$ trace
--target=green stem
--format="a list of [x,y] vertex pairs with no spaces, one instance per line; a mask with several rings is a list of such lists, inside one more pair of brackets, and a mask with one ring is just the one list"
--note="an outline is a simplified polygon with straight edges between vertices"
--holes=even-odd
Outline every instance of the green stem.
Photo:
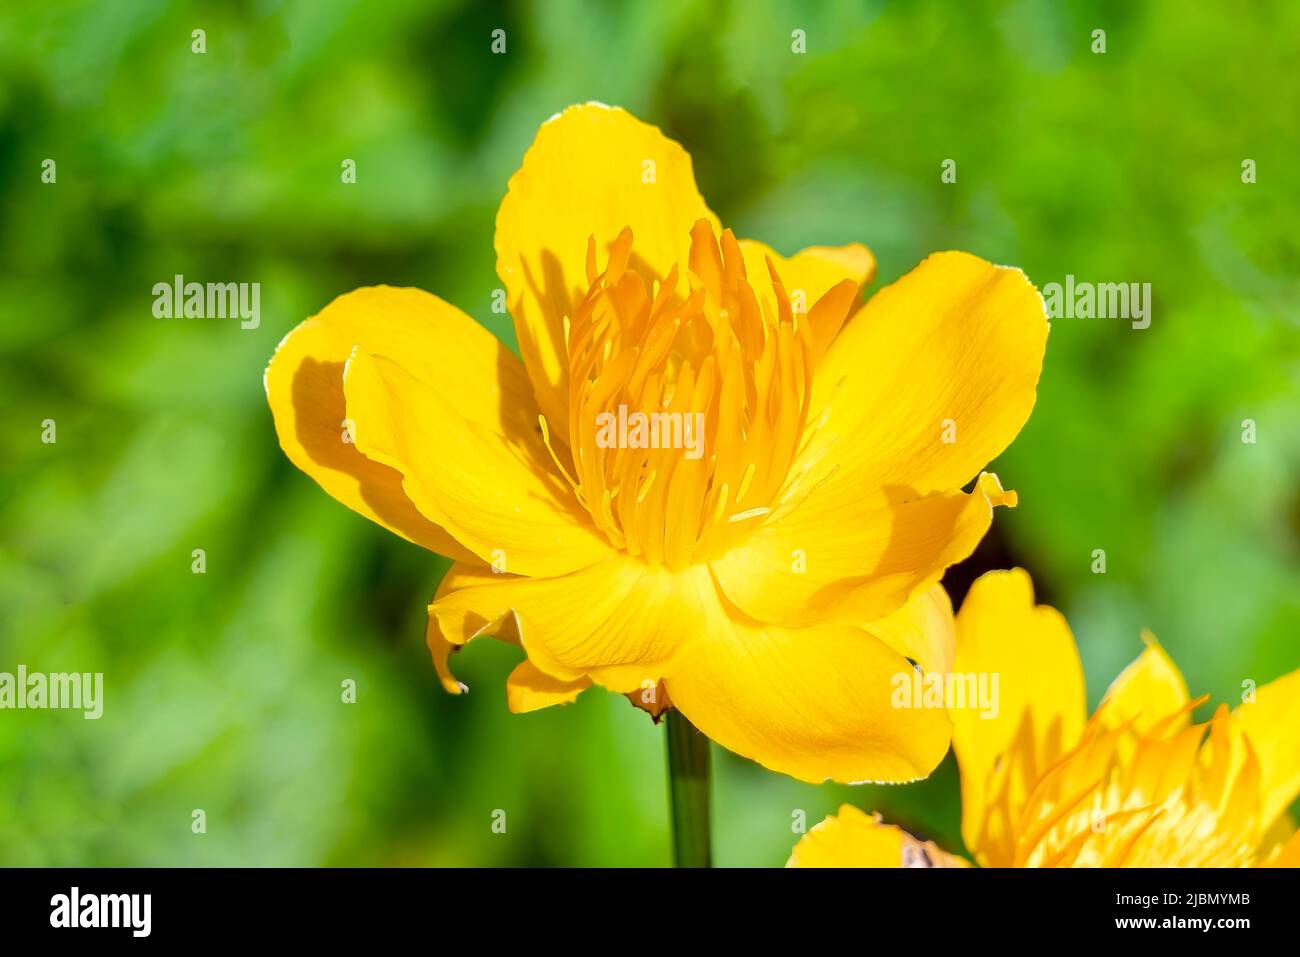
[[666,716],[671,814],[673,826],[675,867],[711,867],[709,789],[710,767],[709,742],[677,709],[669,709]]

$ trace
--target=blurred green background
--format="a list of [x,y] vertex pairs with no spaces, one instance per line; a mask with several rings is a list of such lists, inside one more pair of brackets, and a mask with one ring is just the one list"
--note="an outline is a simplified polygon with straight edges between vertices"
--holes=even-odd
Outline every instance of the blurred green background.
[[[6,2],[0,15],[0,670],[104,671],[107,710],[97,723],[72,712],[0,712],[0,864],[562,864],[661,865],[669,862],[663,734],[621,697],[591,691],[572,706],[515,718],[505,710],[503,681],[518,651],[484,641],[456,662],[471,695],[443,695],[423,648],[425,607],[445,564],[335,504],[279,453],[262,389],[262,368],[283,334],[338,294],[366,283],[412,284],[436,291],[512,342],[507,319],[492,314],[494,211],[539,123],[567,104],[594,99],[626,106],[688,147],[705,197],[728,225],[790,253],[804,245],[866,241],[888,283],[935,249],[958,248],[1023,268],[1038,285],[1065,279],[1153,283],[1151,329],[1112,320],[1056,320],[1034,418],[996,468],[1021,497],[973,559],[949,575],[956,595],[983,569],[1020,563],[1070,619],[1082,648],[1092,704],[1140,647],[1139,628],[1152,627],[1185,671],[1192,689],[1235,703],[1244,679],[1262,683],[1300,665],[1300,74],[1295,67],[1300,5],[1292,3],[796,3],[362,2]],[[783,864],[800,810],[811,825],[846,799],[959,850],[957,781],[951,756],[929,781],[905,788],[804,786],[715,749],[717,862],[726,865]],[[151,286],[174,276],[262,283],[262,324],[153,318]],[[342,159],[357,161],[357,184],[340,184]],[[490,32],[507,30],[507,54],[490,53]],[[345,678],[358,682],[357,704],[339,703]],[[945,158],[957,160],[957,184],[939,182]],[[207,574],[191,573],[192,549],[206,550]],[[42,420],[57,421],[57,444],[41,443]],[[57,160],[57,183],[41,183],[43,159]],[[807,53],[791,53],[793,29],[806,30]],[[1257,184],[1242,184],[1244,158],[1257,162]],[[1107,574],[1091,573],[1096,548],[1107,550]],[[191,811],[202,808],[208,832],[191,833]],[[206,30],[207,53],[190,52],[196,28]],[[1242,420],[1256,421],[1257,442],[1242,443]],[[1106,29],[1106,53],[1090,52],[1096,28]],[[491,830],[494,810],[507,811],[506,834]]]

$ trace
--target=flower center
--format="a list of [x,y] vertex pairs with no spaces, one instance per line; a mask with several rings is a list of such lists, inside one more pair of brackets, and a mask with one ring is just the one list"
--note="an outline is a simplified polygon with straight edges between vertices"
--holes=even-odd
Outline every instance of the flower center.
[[740,246],[729,229],[718,237],[703,219],[692,230],[687,277],[683,283],[677,264],[661,282],[634,257],[632,230],[625,228],[611,247],[605,272],[597,272],[594,239],[589,241],[587,263],[588,292],[566,327],[569,368],[568,436],[574,474],[566,475],[583,505],[616,547],[676,570],[721,555],[757,526],[798,484],[786,482],[804,436],[811,395],[815,355],[809,322],[795,311],[770,259],[763,287],[750,284]]
[[[1177,730],[1175,713],[1141,734],[1128,723],[1110,731],[1091,726],[1078,746],[1061,759],[1032,789],[1020,821],[1015,827],[1015,866],[1166,867],[1242,866],[1251,863],[1256,852],[1258,772],[1253,756],[1247,757],[1240,772],[1235,771],[1226,708],[1211,720],[1208,748],[1197,750],[1206,726],[1194,725]],[[1122,757],[1119,742],[1128,741],[1133,753]],[[1153,776],[1153,766],[1164,770]]]

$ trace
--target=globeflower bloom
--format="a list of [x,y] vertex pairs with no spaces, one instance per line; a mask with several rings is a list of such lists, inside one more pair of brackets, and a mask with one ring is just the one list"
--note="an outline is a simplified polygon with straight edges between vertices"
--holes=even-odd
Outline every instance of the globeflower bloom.
[[911,664],[943,669],[952,655],[951,610],[937,582],[948,566],[968,556],[990,525],[994,506],[1015,501],[983,467],[1011,442],[1033,409],[1048,327],[1041,298],[1022,273],[958,252],[936,254],[861,305],[876,263],[863,245],[808,248],[789,258],[723,228],[699,195],[685,150],[621,109],[591,104],[569,108],[543,125],[509,186],[496,220],[496,257],[522,359],[453,305],[417,289],[363,288],[340,297],[285,337],[267,369],[266,390],[286,456],[339,501],[409,540],[456,560],[430,605],[428,644],[446,690],[462,692],[448,665],[451,652],[483,634],[520,644],[526,656],[507,680],[509,707],[521,712],[571,700],[592,684],[626,694],[656,713],[670,703],[711,739],[768,767],[809,781],[910,780],[926,775],[944,755],[952,732],[947,714],[891,709],[890,677]]
[[[1258,688],[1233,710],[1221,704],[1207,723],[1192,723],[1190,712],[1207,698],[1190,699],[1183,675],[1149,633],[1144,652],[1115,679],[1091,719],[1085,716],[1084,680],[1074,640],[1064,619],[1052,607],[1035,605],[1029,575],[1016,571],[987,573],[974,584],[958,616],[955,674],[1000,673],[1001,706],[992,721],[973,710],[954,711],[953,747],[961,774],[963,839],[980,865],[998,867],[1177,867],[1300,866],[1300,841],[1284,811],[1300,792],[1300,669]],[[967,866],[967,862],[849,805],[810,830],[794,848],[789,866]]]

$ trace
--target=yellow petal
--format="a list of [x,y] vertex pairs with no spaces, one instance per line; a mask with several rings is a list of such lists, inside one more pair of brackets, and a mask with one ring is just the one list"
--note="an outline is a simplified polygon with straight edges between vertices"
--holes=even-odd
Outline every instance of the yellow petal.
[[664,680],[675,706],[710,739],[773,770],[810,782],[910,781],[929,774],[947,751],[951,725],[943,709],[894,708],[892,694],[896,675],[913,673],[904,657],[859,627],[821,626],[799,629],[760,624],[715,600],[704,621],[676,655]]
[[[1143,631],[1143,639],[1147,646],[1141,655],[1118,676],[1108,690],[1099,709],[1104,726],[1113,728],[1130,721],[1137,732],[1142,733],[1170,715],[1179,715],[1169,727],[1173,732],[1190,724],[1190,712],[1185,709],[1190,699],[1185,680],[1176,665],[1149,631]],[[1125,740],[1122,745],[1132,744]]]
[[[450,669],[449,657],[474,637],[493,636],[509,644],[520,645],[517,623],[513,615],[505,614],[494,620],[478,620],[464,624],[454,643],[445,635],[433,612],[440,599],[447,595],[470,587],[498,582],[504,577],[477,561],[456,563],[447,571],[439,585],[429,609],[426,642],[442,685],[449,694],[461,694],[467,687],[455,678]],[[503,576],[512,580],[518,576]]]
[[1277,846],[1263,862],[1262,867],[1300,868],[1300,831],[1296,831],[1285,843]]
[[505,286],[521,352],[543,413],[551,423],[567,423],[567,364],[564,324],[589,286],[586,274],[588,239],[593,236],[602,261],[621,230],[630,226],[635,236],[636,254],[662,279],[674,263],[687,263],[691,225],[703,218],[716,228],[719,223],[698,193],[688,153],[653,126],[641,122],[622,109],[592,103],[570,107],[542,125],[519,170],[512,177],[496,219],[497,272]]
[[605,539],[598,533],[567,485],[559,478],[538,435],[532,433],[505,438],[479,423],[462,417],[442,395],[391,358],[356,353],[349,362],[343,381],[348,413],[356,424],[355,445],[369,458],[402,472],[405,492],[426,517],[445,528],[480,559],[508,572],[529,575],[558,575],[599,562],[613,553]]
[[[510,644],[520,645],[518,621],[508,610],[491,620],[461,621],[457,642],[450,642],[439,625],[434,610],[446,595],[469,588],[507,581],[519,581],[518,576],[499,575],[486,566],[457,563],[444,576],[430,608],[427,642],[443,687],[451,694],[461,694],[466,688],[451,673],[448,658],[469,640],[476,637],[491,636]],[[570,703],[591,684],[589,680],[564,681],[545,674],[526,658],[512,672],[506,681],[507,703],[512,712],[525,713],[558,704]]]
[[1271,826],[1265,829],[1259,842],[1256,866],[1271,866],[1300,867],[1300,834],[1289,813],[1282,813]]
[[770,258],[775,265],[786,289],[792,296],[797,289],[806,293],[806,302],[810,305],[820,298],[832,287],[845,280],[850,280],[860,288],[870,282],[875,276],[876,262],[869,249],[859,242],[838,247],[808,247],[787,258],[782,256],[764,242],[743,238],[739,243],[745,260],[746,272],[752,276],[767,276],[766,261]]
[[611,690],[633,694],[663,686],[668,700],[713,741],[772,769],[807,781],[914,780],[930,772],[946,752],[951,726],[943,709],[896,709],[892,706],[893,676],[913,670],[907,659],[858,627],[782,629],[732,617],[704,567],[676,573],[620,556],[602,564],[557,578],[461,577],[466,587],[441,589],[432,607],[431,648],[444,669],[448,650],[482,634],[509,634],[513,621],[532,665],[563,683],[587,678]]
[[514,713],[526,713],[555,705],[572,703],[592,683],[586,678],[569,681],[554,678],[539,669],[526,658],[516,666],[507,679],[506,690],[509,710]]
[[956,642],[955,622],[950,599],[942,585],[936,584],[918,593],[906,604],[892,615],[866,625],[866,630],[882,640],[896,651],[919,664],[925,673],[947,673],[951,671],[955,654]]
[[669,710],[673,707],[671,699],[661,679],[652,688],[647,681],[639,690],[627,693],[627,697],[634,706],[644,711],[657,723],[665,711]]
[[504,434],[519,428],[533,417],[530,387],[522,364],[481,326],[445,302],[421,290],[379,286],[359,289],[334,299],[323,311],[300,324],[282,340],[266,371],[265,385],[280,443],[288,458],[340,502],[401,536],[440,553],[464,559],[471,553],[416,509],[402,490],[400,473],[361,454],[348,438],[342,376],[344,364],[355,347],[396,358],[439,387],[461,416]]
[[1004,493],[993,474],[987,472],[969,495],[958,491],[920,495],[896,488],[877,494],[834,478],[800,498],[797,490],[792,504],[777,511],[743,543],[710,564],[727,598],[756,619],[793,626],[830,621],[853,623],[873,621],[892,614],[912,596],[938,581],[946,568],[970,555],[991,524],[994,505],[1015,503],[1014,493]]
[[1260,820],[1264,827],[1269,827],[1300,793],[1300,670],[1296,670],[1256,689],[1255,701],[1237,706],[1232,713],[1232,726],[1246,735],[1259,762],[1261,778],[1260,797]]
[[490,577],[479,575],[462,586],[441,590],[430,610],[442,640],[454,647],[485,633],[495,633],[513,619],[528,657],[538,668],[564,682],[589,678],[614,691],[627,692],[655,687],[699,614],[691,605],[690,593],[671,572],[620,556],[568,575],[550,578]]
[[816,372],[810,422],[826,415],[794,469],[811,468],[808,480],[815,483],[834,471],[834,480],[865,491],[903,485],[921,493],[961,488],[1014,439],[1032,411],[1049,328],[1041,296],[1020,270],[995,266],[963,252],[934,254],[901,279],[873,295],[835,339]]
[[957,649],[954,672],[998,676],[998,713],[991,720],[975,709],[954,710],[953,748],[960,767],[964,839],[981,863],[1007,867],[1012,859],[1018,819],[1029,792],[1053,761],[1078,742],[1085,722],[1084,678],[1075,642],[1064,618],[1053,608],[1034,604],[1032,581],[1023,570],[987,572],[974,583],[957,616]]
[[[867,247],[859,243],[838,247],[809,247],[788,258],[782,257],[766,244],[753,240],[739,240],[747,274],[756,277],[768,275],[767,260],[772,260],[787,292],[797,305],[801,300],[813,326],[816,357],[823,354],[847,317],[858,310],[862,288],[875,277],[876,261]],[[847,285],[838,293],[844,297],[843,309],[817,309],[830,290],[842,283]],[[760,298],[775,300],[767,283],[757,282],[754,289]]]
[[968,497],[955,491],[1012,440],[1032,410],[1048,330],[1042,299],[1019,271],[993,266],[965,253],[932,255],[905,278],[876,294],[836,337],[815,375],[811,438],[795,462],[782,504],[746,542],[712,564],[727,597],[760,620],[796,625],[818,620],[870,620],[892,613],[911,595],[937,580],[947,566],[968,556],[989,526],[992,505],[1015,502],[989,477]]
[[866,814],[854,806],[844,804],[836,815],[831,815],[810,830],[795,846],[786,867],[824,868],[969,867],[968,862],[941,850],[931,842],[921,842],[897,826],[884,824],[876,816]]

